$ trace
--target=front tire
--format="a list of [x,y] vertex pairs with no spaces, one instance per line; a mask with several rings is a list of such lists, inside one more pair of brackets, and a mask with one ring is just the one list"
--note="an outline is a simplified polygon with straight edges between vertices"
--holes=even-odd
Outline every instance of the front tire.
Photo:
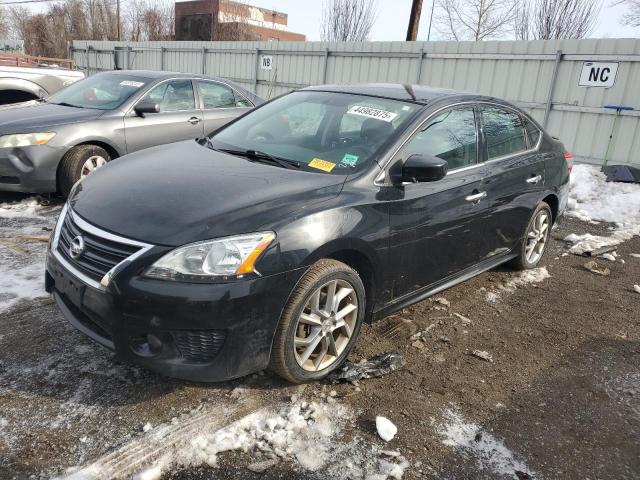
[[312,265],[302,278],[294,290],[284,311],[275,336],[269,368],[280,376],[293,383],[303,383],[322,379],[343,363],[355,344],[364,317],[365,305],[365,291],[362,281],[356,271],[345,264],[335,260],[323,259]]
[[523,235],[519,248],[518,256],[510,262],[511,266],[519,270],[523,270],[535,268],[541,260],[548,244],[552,225],[552,213],[548,204],[542,201],[533,213]]
[[69,194],[74,184],[97,169],[103,166],[111,160],[109,154],[102,148],[95,145],[81,145],[73,148],[64,155],[58,170],[58,185],[60,193],[66,198]]

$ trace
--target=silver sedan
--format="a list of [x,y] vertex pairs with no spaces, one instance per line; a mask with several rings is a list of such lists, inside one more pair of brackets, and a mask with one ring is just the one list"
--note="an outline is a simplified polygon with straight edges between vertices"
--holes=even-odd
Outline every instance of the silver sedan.
[[213,131],[263,102],[261,98],[229,81],[198,75],[148,71],[113,71],[98,74],[77,82],[37,104],[17,107],[0,111],[0,191],[49,193],[56,191],[66,196],[77,181],[113,159],[147,147],[200,137]]

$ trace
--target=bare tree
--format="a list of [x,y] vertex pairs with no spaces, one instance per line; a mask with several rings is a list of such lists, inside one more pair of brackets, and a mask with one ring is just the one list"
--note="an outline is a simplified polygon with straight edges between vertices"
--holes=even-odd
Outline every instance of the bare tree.
[[519,0],[515,22],[515,28],[516,38],[524,40],[533,39],[545,39],[543,40],[573,38],[577,39],[584,38],[592,32],[596,25],[601,6],[601,0]]
[[174,6],[170,3],[145,0],[130,0],[125,14],[124,29],[128,38],[133,41],[147,41],[169,40],[173,38],[175,27],[175,13]]
[[515,6],[513,22],[514,21],[513,30],[516,40],[530,40],[532,37],[532,10],[530,7],[530,2],[527,0],[518,0]]
[[640,27],[640,0],[616,0],[610,5],[626,5],[628,8],[628,12],[623,15],[621,24],[637,27]]
[[0,8],[0,38],[7,38],[10,36],[10,32],[9,23],[6,12],[3,8]]
[[365,0],[328,0],[323,9],[321,31],[321,39],[325,41],[367,41],[376,20],[377,12],[377,2]]
[[472,40],[479,41],[503,36],[512,30],[512,24],[516,11],[517,1],[511,0],[438,0],[437,9],[434,15],[437,29],[444,37],[455,40]]

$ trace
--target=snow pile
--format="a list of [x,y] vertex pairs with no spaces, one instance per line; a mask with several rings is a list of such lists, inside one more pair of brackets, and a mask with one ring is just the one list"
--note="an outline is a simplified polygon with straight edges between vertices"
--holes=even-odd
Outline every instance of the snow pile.
[[[202,426],[205,432],[189,440],[185,446],[178,448],[173,456],[165,456],[134,478],[147,480],[161,477],[162,473],[176,466],[218,465],[218,454],[230,451],[246,452],[251,458],[246,468],[255,472],[263,472],[282,461],[293,463],[294,469],[304,471],[309,478],[362,479],[401,479],[409,463],[399,452],[384,451],[375,445],[366,444],[360,437],[352,437],[348,443],[339,442],[344,427],[354,424],[355,416],[349,407],[340,404],[332,398],[326,402],[314,402],[298,401],[275,408],[261,409],[221,429],[206,433],[206,425]],[[179,419],[175,425],[179,429]]]
[[606,182],[606,176],[596,167],[588,165],[574,165],[571,177],[571,187],[566,214],[587,222],[606,222],[615,223],[617,227],[610,236],[598,236],[587,234],[581,235],[571,234],[564,240],[573,244],[569,252],[576,254],[582,254],[603,248],[617,245],[632,238],[633,236],[640,235],[640,185],[636,184],[615,182]]
[[466,422],[461,413],[454,409],[446,409],[443,413],[444,423],[438,427],[438,432],[442,437],[442,444],[462,450],[473,457],[477,462],[479,468],[491,471],[494,475],[509,476],[516,478],[536,478],[534,474],[523,461],[517,459],[513,452],[507,448],[502,440],[496,438],[476,424]]
[[31,197],[19,202],[11,203],[4,203],[0,204],[0,218],[18,218],[39,217],[44,207],[42,207],[36,198]]
[[605,174],[600,171],[599,167],[588,165],[574,165],[571,176],[571,186],[567,214],[585,221],[601,221],[631,226],[640,224],[640,185],[631,183],[607,182]]
[[502,284],[498,285],[495,290],[486,292],[485,297],[486,301],[490,303],[497,303],[503,293],[514,293],[518,288],[526,286],[530,284],[539,283],[543,281],[551,276],[545,267],[533,268],[535,269],[526,270]]

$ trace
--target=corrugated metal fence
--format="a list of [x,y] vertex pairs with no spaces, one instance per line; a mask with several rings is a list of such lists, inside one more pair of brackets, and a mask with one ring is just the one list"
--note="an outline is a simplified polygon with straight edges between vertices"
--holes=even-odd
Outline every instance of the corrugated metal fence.
[[[116,42],[76,41],[70,49],[77,66],[90,73],[117,68],[162,70],[204,73],[232,80],[266,98],[308,85],[329,83],[392,82],[419,84],[470,91],[500,97],[511,101],[528,111],[554,135],[559,137],[576,156],[586,161],[600,163],[607,156],[612,162],[640,164],[640,39],[589,39],[552,41],[430,42],[376,42],[354,43],[294,42]],[[617,76],[610,72],[590,83],[608,86],[579,86],[581,74],[586,62],[606,62],[617,66]],[[607,105],[629,106],[636,110],[606,109]],[[617,128],[610,142],[614,124]]]

